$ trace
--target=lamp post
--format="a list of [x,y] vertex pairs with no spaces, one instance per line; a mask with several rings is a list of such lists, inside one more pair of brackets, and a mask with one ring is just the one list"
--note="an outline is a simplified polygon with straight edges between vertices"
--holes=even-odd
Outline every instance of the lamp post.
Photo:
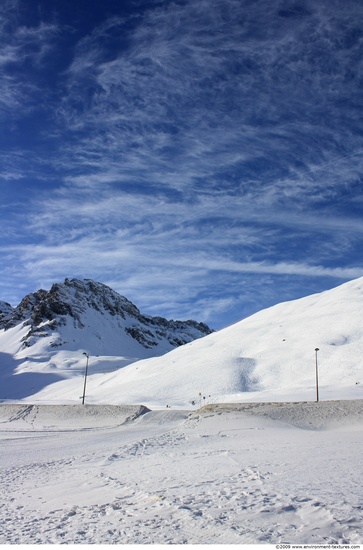
[[86,384],[87,380],[88,366],[89,358],[89,354],[85,352],[83,352],[83,355],[85,355],[87,359],[86,366],[84,382],[84,386],[82,400],[82,405],[84,405],[85,400]]
[[319,402],[319,397],[318,380],[318,354],[319,348],[315,348],[315,357],[316,375],[316,401]]

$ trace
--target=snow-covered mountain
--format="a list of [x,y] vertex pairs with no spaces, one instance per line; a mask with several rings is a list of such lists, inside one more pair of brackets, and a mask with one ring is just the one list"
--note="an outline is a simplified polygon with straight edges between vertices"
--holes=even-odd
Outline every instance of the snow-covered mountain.
[[[91,280],[66,279],[62,284],[54,284],[49,291],[41,290],[26,296],[17,307],[13,308],[5,302],[0,302],[0,376],[1,382],[0,399],[20,398],[32,394],[51,381],[76,375],[84,369],[84,352],[97,359],[97,365],[93,364],[93,372],[108,372],[138,360],[160,355],[212,332],[207,325],[193,321],[177,321],[143,315],[134,304],[105,285]],[[26,378],[27,389],[23,388],[23,382]]]
[[[34,294],[26,298],[4,323],[7,328],[0,331],[0,359],[3,375],[2,386],[7,393],[2,398],[32,401],[79,403],[85,366],[84,350],[89,353],[89,378],[87,384],[87,403],[143,404],[152,408],[169,406],[186,408],[210,402],[316,400],[316,358],[318,362],[318,379],[320,399],[363,398],[363,379],[361,361],[363,354],[363,277],[328,291],[271,307],[225,329],[192,341],[156,358],[155,350],[167,351],[175,340],[175,332],[171,338],[164,321],[156,324],[148,317],[141,315],[137,308],[102,285],[88,281],[69,281],[55,287],[47,295],[48,299],[37,300]],[[140,334],[141,326],[146,330],[143,334],[151,347],[145,347],[129,332],[119,330],[123,326],[135,329],[134,336]],[[200,325],[192,322],[185,329],[191,340]],[[142,350],[148,358],[138,361]],[[184,333],[177,321],[179,337]],[[106,322],[109,330],[101,332]],[[151,345],[158,338],[159,347]],[[88,296],[86,305],[81,297]],[[52,302],[51,295],[59,297]]]
[[[318,376],[319,396],[320,400],[333,399],[363,398],[362,358],[363,354],[363,277],[328,291],[271,307],[225,329],[206,336],[174,350],[165,355],[137,362],[110,374],[95,374],[89,381],[87,393],[88,403],[140,403],[153,408],[157,407],[176,406],[182,408],[212,402],[316,400],[316,359],[318,359]],[[79,397],[80,381],[68,380],[46,388],[34,397],[39,400],[65,402],[73,402]],[[96,367],[98,358],[92,358]]]
[[[193,321],[181,321],[167,320],[161,317],[153,317],[141,314],[138,308],[126,298],[118,294],[106,285],[89,280],[65,279],[64,283],[53,285],[49,291],[41,290],[26,296],[16,308],[5,302],[0,302],[0,328],[7,330],[25,322],[29,330],[23,340],[24,346],[31,347],[41,338],[47,337],[51,338],[50,345],[55,348],[78,349],[80,344],[87,342],[89,347],[88,351],[93,354],[109,352],[123,353],[130,348],[135,349],[139,353],[138,357],[142,357],[158,355],[212,332],[207,325]],[[151,353],[144,352],[152,349]]]

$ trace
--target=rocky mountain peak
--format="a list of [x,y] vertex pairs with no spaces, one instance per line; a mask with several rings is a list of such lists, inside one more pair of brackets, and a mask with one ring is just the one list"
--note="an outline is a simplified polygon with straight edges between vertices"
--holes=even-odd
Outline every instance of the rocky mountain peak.
[[58,336],[54,338],[51,345],[57,347],[67,343],[62,332],[69,335],[73,330],[73,336],[83,329],[93,332],[101,341],[106,333],[114,333],[116,339],[118,332],[127,334],[129,338],[138,342],[143,348],[150,349],[156,348],[162,343],[171,349],[213,332],[207,325],[192,320],[184,321],[168,320],[162,317],[154,317],[142,314],[133,303],[104,284],[88,279],[83,280],[66,278],[64,283],[54,283],[48,292],[42,289],[27,295],[16,308],[4,308],[7,314],[0,317],[0,328],[9,329],[21,323],[29,325],[29,331],[24,341],[24,346],[32,346],[39,337],[50,336],[56,332]]

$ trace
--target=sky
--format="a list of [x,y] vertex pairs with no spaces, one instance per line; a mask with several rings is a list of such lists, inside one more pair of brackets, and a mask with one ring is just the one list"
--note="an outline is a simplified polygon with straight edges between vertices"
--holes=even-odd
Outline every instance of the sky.
[[16,306],[26,294],[70,278],[89,278],[106,284],[136,304],[143,313],[181,319],[197,319],[218,330],[271,305],[331,288],[363,275],[363,203],[362,180],[363,158],[363,6],[360,0],[122,0],[2,0],[0,7],[0,225],[0,299]]

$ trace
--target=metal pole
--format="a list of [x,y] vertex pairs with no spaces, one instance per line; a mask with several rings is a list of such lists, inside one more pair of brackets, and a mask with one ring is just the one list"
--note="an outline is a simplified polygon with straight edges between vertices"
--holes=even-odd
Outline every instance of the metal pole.
[[86,386],[87,378],[88,366],[89,356],[90,355],[85,352],[83,352],[83,355],[85,355],[87,359],[86,366],[85,374],[84,385],[82,400],[82,405],[84,405],[85,399]]
[[319,397],[318,380],[318,354],[319,348],[315,348],[315,354],[316,372],[316,401],[319,402]]

